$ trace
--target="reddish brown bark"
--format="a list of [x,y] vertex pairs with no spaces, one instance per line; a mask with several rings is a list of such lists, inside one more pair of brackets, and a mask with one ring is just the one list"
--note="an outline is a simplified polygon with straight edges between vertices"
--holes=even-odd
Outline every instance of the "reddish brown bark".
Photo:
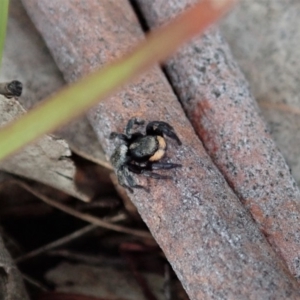
[[[175,56],[166,63],[166,70],[184,108],[196,131],[213,160],[241,200],[250,211],[260,228],[279,255],[283,258],[294,276],[300,277],[300,193],[285,161],[270,136],[263,121],[260,117],[255,101],[248,91],[247,83],[233,59],[228,47],[217,30],[212,30],[203,37],[198,38],[188,45],[179,50]],[[150,27],[155,27],[177,14],[184,7],[195,1],[157,0],[153,1],[141,0],[136,0],[144,16]]]
[[[168,173],[173,176],[173,180],[161,181],[136,177],[137,182],[150,188],[150,193],[143,190],[136,190],[130,196],[182,282],[191,299],[227,298],[264,299],[298,298],[297,284],[277,258],[275,254],[225,180],[213,164],[193,130],[165,77],[157,66],[150,71],[90,112],[89,117],[106,153],[110,156],[115,147],[109,136],[111,131],[122,131],[130,117],[137,116],[148,121],[155,120],[167,121],[173,126],[184,145],[180,147],[170,140],[166,160],[183,164],[182,168],[173,170]],[[130,48],[132,44],[143,38],[143,34],[129,4],[125,1],[84,1],[74,0],[70,1],[22,0],[30,15],[46,41],[67,81],[72,81],[83,76],[96,67],[100,67]]]

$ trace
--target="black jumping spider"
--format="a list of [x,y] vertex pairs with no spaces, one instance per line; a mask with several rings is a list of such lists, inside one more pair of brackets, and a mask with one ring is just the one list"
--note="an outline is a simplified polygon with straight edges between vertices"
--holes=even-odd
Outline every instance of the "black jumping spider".
[[2,83],[0,83],[0,93],[8,98],[17,97],[21,96],[22,90],[22,84],[20,81],[14,80],[14,81]]
[[145,176],[157,179],[171,179],[172,177],[152,172],[153,170],[166,169],[181,167],[180,164],[157,162],[164,156],[167,146],[167,144],[164,135],[176,140],[179,145],[182,145],[172,126],[165,122],[157,121],[149,122],[146,127],[146,135],[138,131],[132,133],[134,125],[140,126],[145,124],[145,121],[134,118],[129,120],[125,130],[125,134],[123,134],[112,132],[109,139],[119,138],[121,140],[121,144],[115,150],[111,157],[111,162],[116,170],[119,183],[128,189],[132,192],[132,188],[144,188],[144,187],[136,184],[131,173],[142,174]]

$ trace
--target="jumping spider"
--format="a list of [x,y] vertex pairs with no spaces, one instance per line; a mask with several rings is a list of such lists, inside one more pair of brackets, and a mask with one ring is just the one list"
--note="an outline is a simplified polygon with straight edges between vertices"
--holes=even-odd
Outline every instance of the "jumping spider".
[[14,81],[2,83],[0,83],[0,94],[1,94],[8,98],[18,97],[21,96],[23,87],[22,88],[22,84],[20,81],[14,80]]
[[133,192],[132,188],[145,188],[142,186],[136,184],[131,173],[142,174],[145,176],[157,179],[172,179],[172,176],[161,175],[151,171],[162,169],[170,169],[180,167],[182,166],[179,164],[160,162],[166,151],[167,145],[164,135],[177,141],[178,145],[182,145],[172,126],[165,122],[157,121],[149,122],[146,127],[146,134],[144,134],[139,131],[133,132],[134,125],[140,126],[145,124],[145,121],[135,118],[129,120],[125,129],[125,134],[113,132],[110,135],[110,139],[118,138],[121,140],[121,144],[117,147],[111,157],[111,162],[116,170],[119,183],[130,191]]

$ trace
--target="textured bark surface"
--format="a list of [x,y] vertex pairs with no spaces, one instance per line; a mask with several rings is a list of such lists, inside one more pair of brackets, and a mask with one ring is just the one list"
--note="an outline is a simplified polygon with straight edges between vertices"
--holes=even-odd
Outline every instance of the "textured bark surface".
[[[179,50],[175,56],[166,63],[166,70],[172,84],[188,116],[209,154],[213,160],[241,200],[250,211],[260,228],[279,255],[283,258],[294,276],[300,276],[300,194],[297,186],[284,159],[271,138],[264,123],[260,117],[256,104],[248,89],[247,83],[233,59],[228,47],[217,30],[211,31]],[[176,14],[194,0],[179,1],[173,0],[136,0],[144,16],[150,27],[155,27],[161,24]]]
[[[130,117],[137,116],[148,121],[157,120],[167,121],[173,126],[184,145],[180,147],[170,140],[166,160],[184,165],[181,169],[172,170],[168,174],[173,176],[173,180],[161,181],[136,177],[137,182],[150,188],[149,194],[143,190],[136,190],[130,196],[182,282],[191,299],[208,299],[212,298],[225,299],[299,299],[297,285],[264,238],[247,212],[210,159],[196,135],[160,68],[156,67],[115,95],[92,110],[88,115],[106,153],[110,155],[116,146],[108,138],[111,131],[122,131]],[[69,82],[76,80],[94,69],[102,66],[126,51],[137,41],[143,39],[143,33],[129,4],[124,1],[98,1],[69,1],[23,0],[24,5],[43,36],[65,78]]]
[[229,44],[250,85],[252,91],[270,128],[272,136],[290,167],[292,174],[300,187],[300,84],[300,62],[299,58],[300,26],[300,2],[292,0],[284,1],[254,0],[245,0],[240,2],[222,23],[221,29]]

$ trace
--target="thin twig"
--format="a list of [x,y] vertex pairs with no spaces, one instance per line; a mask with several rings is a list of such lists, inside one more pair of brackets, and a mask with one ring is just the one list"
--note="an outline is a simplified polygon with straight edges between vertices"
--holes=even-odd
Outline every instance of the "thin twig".
[[165,263],[164,278],[164,284],[163,288],[164,292],[165,300],[171,300],[171,283],[170,272],[170,268],[169,264]]
[[[15,259],[15,262],[18,263],[41,254],[50,250],[56,248],[72,241],[93,230],[97,228],[98,228],[98,226],[93,224],[91,224],[80,229],[50,243],[42,246]],[[123,214],[113,217],[106,221],[113,222],[117,222],[126,219],[126,216]]]
[[55,250],[47,252],[47,255],[52,256],[57,256],[69,259],[70,260],[74,260],[82,263],[91,265],[96,266],[106,266],[113,267],[111,266],[118,267],[124,267],[125,263],[123,259],[121,260],[114,257],[114,258],[104,256],[99,254],[96,256],[90,254],[88,255],[84,253],[77,252],[64,249],[60,250]]
[[48,292],[50,290],[47,287],[38,281],[27,275],[23,273],[22,274],[23,279],[30,283],[31,284],[39,289],[44,292]]
[[157,300],[157,298],[152,291],[149,286],[147,282],[147,281],[142,274],[143,273],[140,273],[136,264],[136,260],[134,259],[130,253],[121,250],[121,252],[122,256],[123,256],[128,264],[131,271],[134,277],[142,291],[143,295],[144,295],[145,299],[150,300]]
[[23,261],[41,254],[50,250],[53,249],[70,242],[75,239],[93,230],[99,226],[92,224],[87,226],[86,226],[72,233],[43,246],[27,253],[16,258],[15,261],[17,263],[23,262]]
[[108,229],[144,238],[153,239],[152,235],[148,232],[140,230],[131,229],[123,226],[112,224],[108,222],[102,220],[94,216],[77,211],[74,209],[61,203],[55,201],[41,194],[30,187],[30,186],[23,182],[18,181],[18,184],[25,189],[46,203],[66,213],[85,221],[98,226]]

